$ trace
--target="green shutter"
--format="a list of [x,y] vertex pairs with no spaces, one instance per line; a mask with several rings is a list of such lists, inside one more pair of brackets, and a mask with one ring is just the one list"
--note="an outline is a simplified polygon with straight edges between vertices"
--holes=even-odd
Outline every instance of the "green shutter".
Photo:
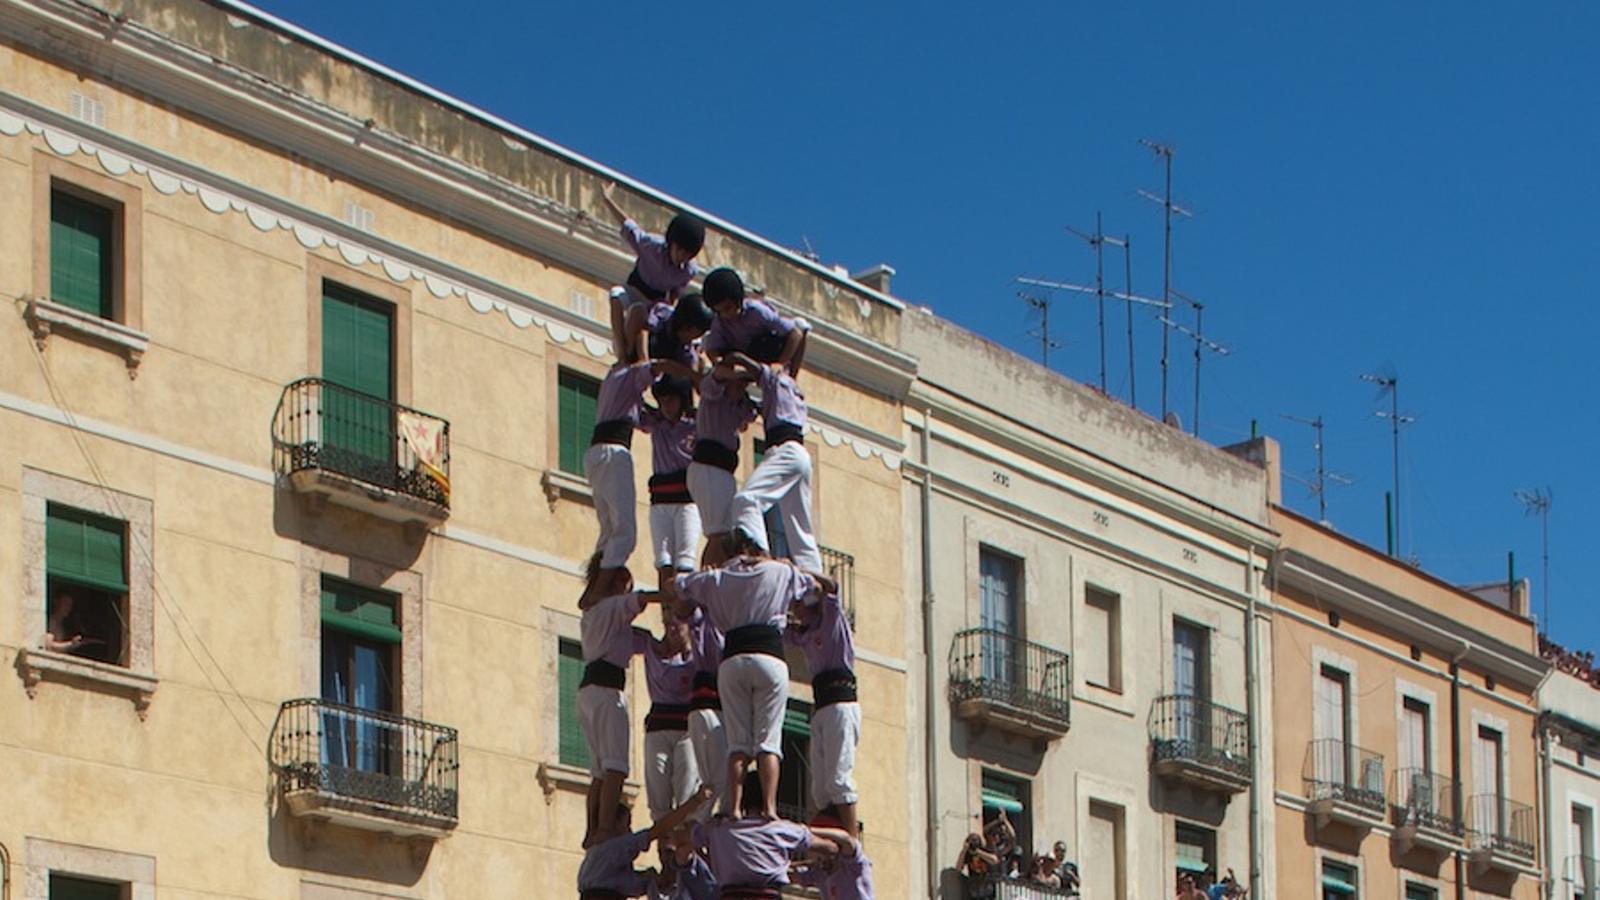
[[387,486],[387,465],[395,454],[396,432],[389,401],[393,400],[392,315],[389,305],[330,282],[324,284],[322,331],[322,375],[326,382],[350,390],[324,389],[321,404],[323,441],[332,452],[324,462],[330,468],[352,474],[363,474]]
[[600,383],[596,380],[563,368],[559,374],[558,396],[559,456],[558,464],[561,471],[580,476],[584,475],[583,458],[591,439],[596,420],[596,413]]
[[98,881],[51,873],[49,877],[49,900],[120,900],[124,896],[123,889],[124,885],[112,882]]
[[587,769],[590,764],[590,758],[577,711],[577,696],[584,668],[580,643],[562,639],[559,643],[559,761],[563,764]]
[[393,644],[401,644],[402,632],[398,617],[395,595],[330,578],[323,578],[321,593],[321,620],[323,625],[368,639]]
[[783,724],[783,731],[795,737],[809,739],[811,735],[811,706],[803,701],[790,700],[785,710]]
[[118,593],[127,592],[125,552],[125,524],[117,520],[50,503],[47,508],[46,547],[46,570],[50,577],[67,579],[87,586]]
[[51,194],[50,263],[51,269],[51,299],[86,313],[106,318],[112,318],[112,281],[114,213],[108,209],[58,189]]

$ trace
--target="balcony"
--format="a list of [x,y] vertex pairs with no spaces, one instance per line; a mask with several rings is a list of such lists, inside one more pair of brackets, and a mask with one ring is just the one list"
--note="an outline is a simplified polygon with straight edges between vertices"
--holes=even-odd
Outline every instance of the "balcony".
[[1592,857],[1573,855],[1566,858],[1564,867],[1565,875],[1566,892],[1563,896],[1571,897],[1575,900],[1600,900],[1600,886],[1597,886],[1596,876],[1600,871],[1600,861]]
[[458,738],[455,729],[390,714],[314,699],[295,699],[282,704],[269,740],[269,758],[290,814],[325,819],[345,826],[415,838],[438,838],[448,835],[458,822]]
[[841,606],[852,629],[856,626],[856,605],[853,555],[825,546],[819,546],[819,551],[823,564],[823,573],[834,580],[839,585],[839,598]]
[[1496,794],[1478,794],[1468,800],[1467,838],[1472,863],[1479,871],[1493,869],[1510,874],[1526,872],[1535,873],[1535,812],[1531,806],[1513,801]]
[[1406,768],[1396,771],[1391,786],[1391,802],[1395,815],[1394,837],[1402,854],[1419,848],[1443,855],[1460,850],[1463,846],[1464,829],[1457,808],[1458,784],[1439,773],[1420,768]]
[[1004,879],[995,882],[994,900],[1055,900],[1055,898],[1075,898],[1079,896],[1079,892],[1062,889],[1056,889],[1028,881]]
[[1251,782],[1249,751],[1248,717],[1243,713],[1190,695],[1170,695],[1157,698],[1152,705],[1149,718],[1152,764],[1157,775],[1186,782],[1203,789],[1229,795],[1246,790]]
[[1309,742],[1303,768],[1303,782],[1308,801],[1307,812],[1313,816],[1319,829],[1334,822],[1364,831],[1383,822],[1386,806],[1384,791],[1384,759],[1382,755],[1350,744],[1338,739],[1320,739]]
[[448,421],[316,378],[305,378],[286,386],[273,417],[274,472],[297,492],[389,520],[431,528],[448,518],[450,501]]
[[992,726],[1033,740],[1053,740],[1066,734],[1070,726],[1070,675],[1068,655],[999,630],[976,627],[955,634],[948,657],[949,697],[956,715],[982,727]]

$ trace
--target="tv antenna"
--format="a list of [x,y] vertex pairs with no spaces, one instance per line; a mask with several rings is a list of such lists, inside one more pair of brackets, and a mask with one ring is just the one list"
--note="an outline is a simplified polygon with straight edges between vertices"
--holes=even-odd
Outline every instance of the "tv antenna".
[[1039,337],[1041,346],[1041,363],[1047,370],[1050,366],[1050,350],[1060,348],[1061,344],[1051,338],[1050,331],[1049,317],[1052,299],[1048,294],[1044,295],[1031,294],[1025,291],[1019,291],[1018,296],[1032,309],[1042,314],[1040,327],[1028,332],[1029,336]]
[[1103,233],[1101,212],[1097,210],[1095,230],[1091,235],[1070,226],[1065,226],[1066,230],[1084,241],[1094,250],[1096,259],[1096,271],[1094,291],[1097,300],[1100,365],[1100,393],[1108,395],[1105,305],[1106,293],[1104,287],[1103,248],[1108,243],[1126,248],[1126,241],[1107,236]]
[[801,255],[810,261],[820,263],[821,257],[807,235],[802,234],[801,238],[804,248]]
[[[1532,490],[1516,490],[1513,495],[1525,508],[1526,514],[1541,516],[1541,538],[1543,613],[1542,626],[1544,634],[1550,635],[1549,605],[1548,544],[1548,517],[1553,501],[1553,494],[1548,487]],[[1513,599],[1508,596],[1508,604]]]
[[1200,373],[1203,350],[1208,350],[1220,356],[1227,356],[1232,352],[1228,347],[1205,337],[1203,331],[1203,317],[1204,303],[1173,290],[1172,294],[1190,305],[1195,311],[1196,317],[1194,331],[1170,319],[1170,311],[1160,319],[1165,327],[1177,331],[1193,340],[1195,345],[1194,354],[1195,371],[1194,386],[1195,392],[1193,412],[1192,434],[1199,436],[1201,386]]
[[1287,414],[1280,414],[1282,418],[1313,428],[1315,433],[1314,447],[1317,459],[1315,474],[1310,479],[1291,473],[1285,473],[1295,480],[1305,484],[1310,493],[1317,498],[1319,505],[1318,521],[1327,524],[1327,491],[1330,485],[1345,486],[1353,483],[1353,479],[1342,474],[1329,471],[1325,464],[1325,423],[1320,413],[1314,420]]
[[1392,556],[1399,557],[1401,542],[1400,466],[1399,455],[1401,427],[1415,423],[1416,417],[1399,413],[1398,400],[1398,376],[1392,367],[1385,366],[1379,373],[1371,373],[1360,376],[1360,380],[1377,385],[1379,389],[1379,399],[1387,395],[1391,401],[1391,409],[1387,411],[1379,410],[1374,413],[1377,418],[1386,419],[1391,423],[1393,466],[1393,497],[1390,521],[1385,524],[1393,529],[1389,550]]
[[[1171,306],[1172,217],[1174,213],[1192,218],[1191,212],[1174,204],[1172,200],[1172,171],[1175,147],[1148,139],[1140,139],[1139,143],[1149,149],[1164,162],[1165,174],[1165,189],[1163,197],[1141,189],[1137,192],[1140,197],[1162,204],[1164,212],[1164,244],[1162,300],[1169,311]],[[1166,317],[1162,317],[1163,325],[1161,365],[1162,380],[1161,399],[1161,416],[1163,421],[1167,421],[1168,403],[1169,331],[1170,323]]]
[[[1132,349],[1131,309],[1133,304],[1149,305],[1161,310],[1169,309],[1170,305],[1160,300],[1135,295],[1129,292],[1105,291],[1102,283],[1095,287],[1032,277],[1020,276],[1015,279],[1018,284],[1045,289],[1050,291],[1061,290],[1112,298],[1129,304],[1129,344]],[[1048,314],[1049,299],[1030,295],[1026,292],[1018,293],[1031,306]],[[1105,373],[1105,351],[1103,318],[1102,316],[1101,364],[1102,388],[1104,393]],[[1126,238],[1119,242],[1114,238],[1102,235],[1101,240],[1108,243],[1126,243]],[[1130,384],[1133,361],[1130,355]],[[1131,262],[1126,265],[1131,273]]]

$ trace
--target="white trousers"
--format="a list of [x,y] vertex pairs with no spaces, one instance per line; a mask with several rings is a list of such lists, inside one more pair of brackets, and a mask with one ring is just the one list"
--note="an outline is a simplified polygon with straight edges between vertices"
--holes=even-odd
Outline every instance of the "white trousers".
[[687,801],[698,788],[700,781],[694,747],[686,731],[650,731],[645,733],[645,787],[652,820],[658,821],[673,809]]
[[698,512],[703,533],[709,535],[724,534],[731,531],[732,507],[738,484],[733,473],[709,464],[692,462],[687,471],[687,486]]
[[718,689],[723,707],[722,714],[729,755],[739,754],[752,758],[759,753],[769,753],[782,757],[782,724],[788,697],[788,667],[783,659],[763,654],[748,653],[726,658],[718,669]]
[[734,526],[752,538],[765,551],[770,552],[763,515],[775,504],[779,510],[792,561],[805,571],[822,572],[822,563],[813,531],[811,489],[812,461],[802,442],[790,441],[769,450],[735,497],[733,503]]
[[650,505],[649,519],[654,563],[656,569],[671,568],[685,572],[695,571],[698,567],[698,546],[701,535],[701,520],[695,505],[688,503],[662,503]]
[[596,552],[600,552],[602,568],[617,568],[625,565],[637,542],[636,513],[636,493],[632,457],[629,449],[615,444],[602,443],[590,445],[584,456],[584,470],[592,490],[594,506],[599,525]]
[[720,714],[717,710],[696,709],[690,711],[688,733],[694,752],[697,770],[701,784],[709,786],[713,789],[713,796],[702,806],[697,819],[705,822],[714,810],[719,808],[726,785],[728,745]]
[[809,754],[812,801],[818,811],[832,804],[854,804],[858,800],[853,774],[856,752],[861,730],[861,710],[858,702],[831,703],[812,712]]
[[618,772],[625,776],[629,775],[630,719],[626,698],[621,690],[592,684],[580,688],[577,695],[579,717],[590,757],[590,775],[598,779],[606,772]]

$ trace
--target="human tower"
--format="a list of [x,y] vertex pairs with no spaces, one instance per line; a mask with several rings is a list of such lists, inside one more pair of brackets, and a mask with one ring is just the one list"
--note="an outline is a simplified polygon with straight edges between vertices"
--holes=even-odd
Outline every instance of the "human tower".
[[[776,898],[789,883],[815,886],[830,900],[872,897],[871,867],[860,843],[853,769],[861,725],[851,628],[839,604],[838,585],[824,574],[811,522],[811,460],[803,442],[808,409],[799,382],[809,326],[748,295],[740,275],[728,267],[707,273],[700,293],[691,292],[706,226],[688,213],[675,216],[663,236],[646,233],[621,207],[610,184],[603,195],[637,261],[624,284],[611,292],[615,362],[600,385],[593,436],[584,460],[599,530],[579,604],[584,671],[576,702],[591,761],[585,834],[577,887],[581,900],[633,898]],[[789,679],[785,645],[797,647],[809,664],[814,694],[809,758],[815,816],[806,825],[780,818],[776,803]],[[629,772],[633,736],[625,689],[629,662],[642,654],[651,706],[644,720],[645,786],[651,826],[635,832],[621,790]],[[637,543],[633,438],[636,431],[651,436],[649,536],[659,590],[638,590],[626,565]],[[740,486],[737,476],[740,437],[759,416],[764,433],[765,455]],[[790,555],[775,559],[766,534],[765,516],[776,507]],[[663,631],[659,638],[634,623],[650,604],[659,604]],[[634,868],[651,843],[658,844],[659,868]]]

